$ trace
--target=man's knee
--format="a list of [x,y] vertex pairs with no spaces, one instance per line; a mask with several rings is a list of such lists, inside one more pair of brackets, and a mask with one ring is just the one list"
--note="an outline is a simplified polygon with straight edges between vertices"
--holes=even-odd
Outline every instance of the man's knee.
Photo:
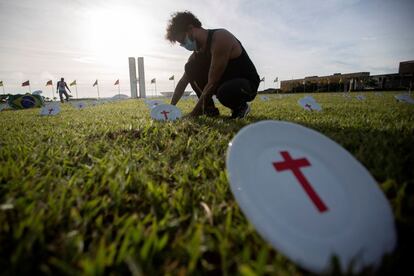
[[184,67],[186,75],[191,79],[189,80],[194,80],[196,75],[196,72],[200,70],[199,69],[195,61],[193,60],[191,60],[186,63]]
[[239,105],[253,100],[257,94],[257,90],[252,89],[252,85],[250,83],[247,79],[234,79],[226,82],[221,85],[217,90],[216,95],[218,100],[224,105],[230,108],[238,107]]
[[253,90],[250,83],[247,79],[233,79],[235,80],[230,80],[223,83],[217,90],[217,98],[224,97],[225,97],[231,94],[232,96],[236,96],[236,95],[244,97],[249,97],[257,93],[257,91],[253,91]]

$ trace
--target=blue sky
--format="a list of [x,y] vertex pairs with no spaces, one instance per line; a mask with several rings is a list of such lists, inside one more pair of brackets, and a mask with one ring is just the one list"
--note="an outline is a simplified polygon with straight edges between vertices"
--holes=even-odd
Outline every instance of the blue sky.
[[241,0],[218,0],[200,1],[178,0],[173,1],[161,0],[146,1],[140,0],[108,0],[104,1],[54,0],[0,0],[0,78],[4,83],[6,90],[15,93],[28,91],[20,86],[21,82],[30,79],[32,90],[40,89],[50,94],[50,87],[45,87],[46,80],[56,80],[62,76],[68,81],[77,80],[79,93],[83,96],[93,96],[97,92],[92,86],[95,79],[99,79],[102,96],[110,96],[118,92],[113,84],[120,77],[122,92],[129,89],[127,56],[145,56],[147,94],[154,93],[154,86],[148,83],[153,78],[157,78],[157,91],[172,91],[173,83],[167,79],[174,74],[177,80],[182,73],[184,64],[190,53],[177,45],[172,45],[164,39],[166,23],[173,11],[190,10],[200,19],[205,28],[225,28],[232,32],[243,44],[255,64],[260,75],[266,78],[266,88],[274,85],[272,81],[277,75],[281,80],[313,75],[323,75],[341,72],[369,71],[373,74],[397,72],[399,62],[414,59],[414,15],[414,0],[260,0],[253,1]]

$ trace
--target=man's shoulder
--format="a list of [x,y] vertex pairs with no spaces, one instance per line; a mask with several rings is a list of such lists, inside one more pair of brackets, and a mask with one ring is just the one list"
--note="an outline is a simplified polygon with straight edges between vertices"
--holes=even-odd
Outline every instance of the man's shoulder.
[[225,39],[234,38],[234,36],[231,32],[226,29],[222,28],[224,29],[219,29],[215,30],[215,31],[213,35],[213,40],[218,39]]
[[237,42],[237,40],[235,36],[229,31],[225,29],[217,29],[214,33],[214,34],[212,38],[212,48],[214,48],[217,46],[230,46]]

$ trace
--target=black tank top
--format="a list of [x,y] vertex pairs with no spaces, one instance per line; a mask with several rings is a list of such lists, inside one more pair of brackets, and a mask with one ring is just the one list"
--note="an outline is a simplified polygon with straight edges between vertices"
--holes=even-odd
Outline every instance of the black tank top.
[[[259,76],[253,63],[242,45],[239,40],[237,40],[240,45],[242,49],[242,53],[237,57],[233,59],[230,59],[220,81],[219,85],[229,80],[237,78],[244,78],[248,80],[251,84],[253,89],[257,91],[258,85],[259,87],[260,80]],[[211,48],[212,38],[215,31],[220,29],[214,29],[212,30],[208,30],[208,34],[205,52],[203,53],[209,60],[211,65]]]

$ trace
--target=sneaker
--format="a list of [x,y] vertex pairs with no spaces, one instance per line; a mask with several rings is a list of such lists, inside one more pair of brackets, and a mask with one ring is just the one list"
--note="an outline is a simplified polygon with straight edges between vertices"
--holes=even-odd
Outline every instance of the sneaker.
[[231,117],[233,119],[239,118],[241,119],[246,118],[251,109],[249,104],[245,103],[245,105],[235,110],[233,110]]

